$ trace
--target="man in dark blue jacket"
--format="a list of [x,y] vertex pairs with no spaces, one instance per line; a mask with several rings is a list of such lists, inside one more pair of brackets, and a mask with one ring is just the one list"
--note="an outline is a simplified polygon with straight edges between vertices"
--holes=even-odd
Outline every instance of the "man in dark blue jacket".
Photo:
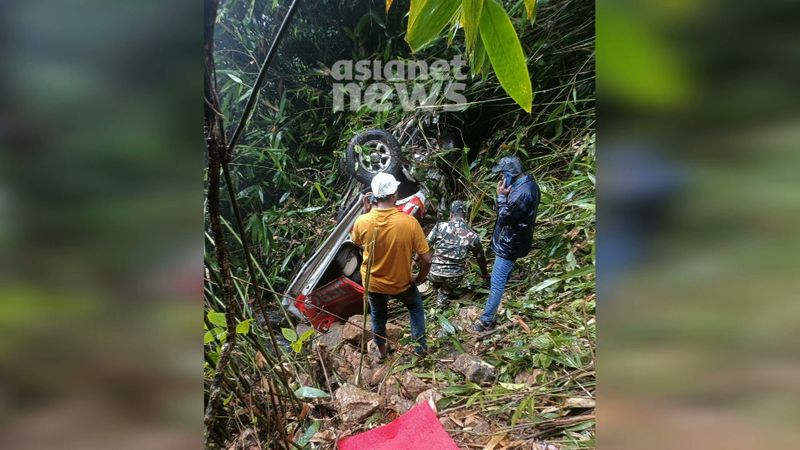
[[497,218],[492,238],[491,247],[496,256],[491,276],[490,294],[481,317],[472,327],[472,331],[480,333],[494,328],[495,318],[507,281],[517,259],[526,255],[532,247],[533,233],[540,197],[539,187],[532,177],[524,173],[520,159],[515,156],[505,156],[491,171],[499,174],[501,178],[497,186]]

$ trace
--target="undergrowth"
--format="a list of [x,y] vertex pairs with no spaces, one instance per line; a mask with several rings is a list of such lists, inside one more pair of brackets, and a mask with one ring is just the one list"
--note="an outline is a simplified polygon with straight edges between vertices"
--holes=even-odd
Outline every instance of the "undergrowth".
[[[426,183],[432,203],[432,218],[445,219],[446,204],[457,198],[468,200],[471,210],[469,220],[488,249],[495,213],[493,209],[496,180],[488,170],[503,154],[517,154],[540,185],[542,196],[532,252],[518,261],[500,314],[512,325],[479,342],[475,350],[498,368],[498,382],[488,389],[470,383],[430,360],[407,370],[444,381],[440,410],[477,409],[496,426],[495,432],[577,449],[594,447],[593,408],[570,408],[567,399],[594,397],[595,289],[595,236],[594,7],[590,1],[540,1],[535,24],[515,20],[534,80],[533,114],[528,115],[507,98],[492,74],[467,81],[468,110],[446,114],[448,123],[460,131],[457,159],[442,156],[434,161],[446,176]],[[331,113],[330,79],[325,69],[338,59],[449,58],[463,50],[460,33],[450,47],[444,40],[413,57],[403,40],[407,2],[398,1],[387,18],[381,2],[359,1],[346,3],[322,0],[300,10],[271,70],[249,127],[230,159],[231,174],[254,258],[260,290],[279,317],[280,295],[293,273],[331,229],[348,177],[341,173],[339,160],[351,135],[368,128],[390,128],[413,114],[396,107],[379,114],[367,110]],[[236,294],[237,345],[224,378],[222,404],[213,430],[208,430],[209,447],[240,446],[249,439],[280,448],[274,424],[265,423],[264,412],[274,410],[269,394],[293,395],[266,381],[283,375],[264,359],[272,350],[257,310],[229,200],[222,198],[222,216],[231,262],[231,274]],[[238,120],[269,41],[287,5],[283,2],[233,0],[222,3],[216,30],[216,62],[222,113],[228,128]],[[225,308],[211,233],[206,234],[204,373],[208,388],[226,337]],[[309,361],[315,357],[308,342],[290,334],[283,337],[300,345],[282,350],[279,358],[291,379],[287,380],[293,390],[308,384]],[[281,425],[307,449],[315,445],[307,441],[320,424],[310,411],[290,411]],[[461,305],[482,307],[487,294],[473,265],[465,281],[467,293],[460,298]],[[446,325],[459,312],[454,308],[440,312],[429,306],[427,313],[431,335]],[[433,342],[439,350],[469,346],[469,337],[459,333]],[[503,3],[510,10],[523,7],[522,0]],[[583,417],[578,423],[562,420],[571,417]]]

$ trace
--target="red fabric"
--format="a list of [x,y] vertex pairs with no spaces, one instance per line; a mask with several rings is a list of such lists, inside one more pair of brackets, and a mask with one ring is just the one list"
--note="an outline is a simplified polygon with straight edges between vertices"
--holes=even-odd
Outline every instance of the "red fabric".
[[441,425],[436,414],[425,400],[390,423],[360,434],[343,439],[339,443],[339,450],[459,450],[457,445]]

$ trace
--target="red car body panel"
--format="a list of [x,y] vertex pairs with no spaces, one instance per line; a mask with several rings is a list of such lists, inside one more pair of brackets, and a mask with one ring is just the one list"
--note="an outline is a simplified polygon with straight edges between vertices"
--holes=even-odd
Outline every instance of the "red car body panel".
[[[301,294],[294,298],[294,307],[306,317],[317,331],[326,332],[334,322],[338,321],[363,312],[363,306],[364,288],[359,284],[343,275],[312,291],[306,296]],[[398,201],[396,206],[399,211],[419,219],[425,214],[425,195],[419,192],[411,196]]]
[[326,332],[335,321],[363,312],[363,302],[364,291],[363,287],[343,276],[314,291],[306,298],[298,297],[295,301],[295,305],[308,319],[316,330]]

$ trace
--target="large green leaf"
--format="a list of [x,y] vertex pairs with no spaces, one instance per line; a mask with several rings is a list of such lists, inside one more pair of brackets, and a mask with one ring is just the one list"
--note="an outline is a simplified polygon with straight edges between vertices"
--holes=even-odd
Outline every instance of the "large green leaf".
[[331,397],[328,393],[316,388],[308,386],[302,386],[294,392],[297,397],[304,398],[320,398]]
[[297,444],[302,447],[308,444],[315,434],[319,431],[320,425],[320,421],[314,421],[306,430],[302,436],[298,439]]
[[510,19],[499,2],[495,0],[486,0],[481,16],[480,29],[480,36],[500,84],[509,95],[513,99],[527,112],[531,111],[533,96],[531,82],[525,59],[519,39]]
[[418,51],[435,39],[449,22],[454,18],[461,4],[461,0],[412,0],[409,9],[409,16],[406,35],[405,39],[409,44],[414,52]]
[[543,290],[562,281],[561,279],[557,278],[550,278],[545,280],[530,288],[529,292],[535,293]]
[[467,50],[471,52],[474,46],[479,33],[480,18],[483,7],[484,0],[462,0],[463,9],[462,22],[465,33]]

